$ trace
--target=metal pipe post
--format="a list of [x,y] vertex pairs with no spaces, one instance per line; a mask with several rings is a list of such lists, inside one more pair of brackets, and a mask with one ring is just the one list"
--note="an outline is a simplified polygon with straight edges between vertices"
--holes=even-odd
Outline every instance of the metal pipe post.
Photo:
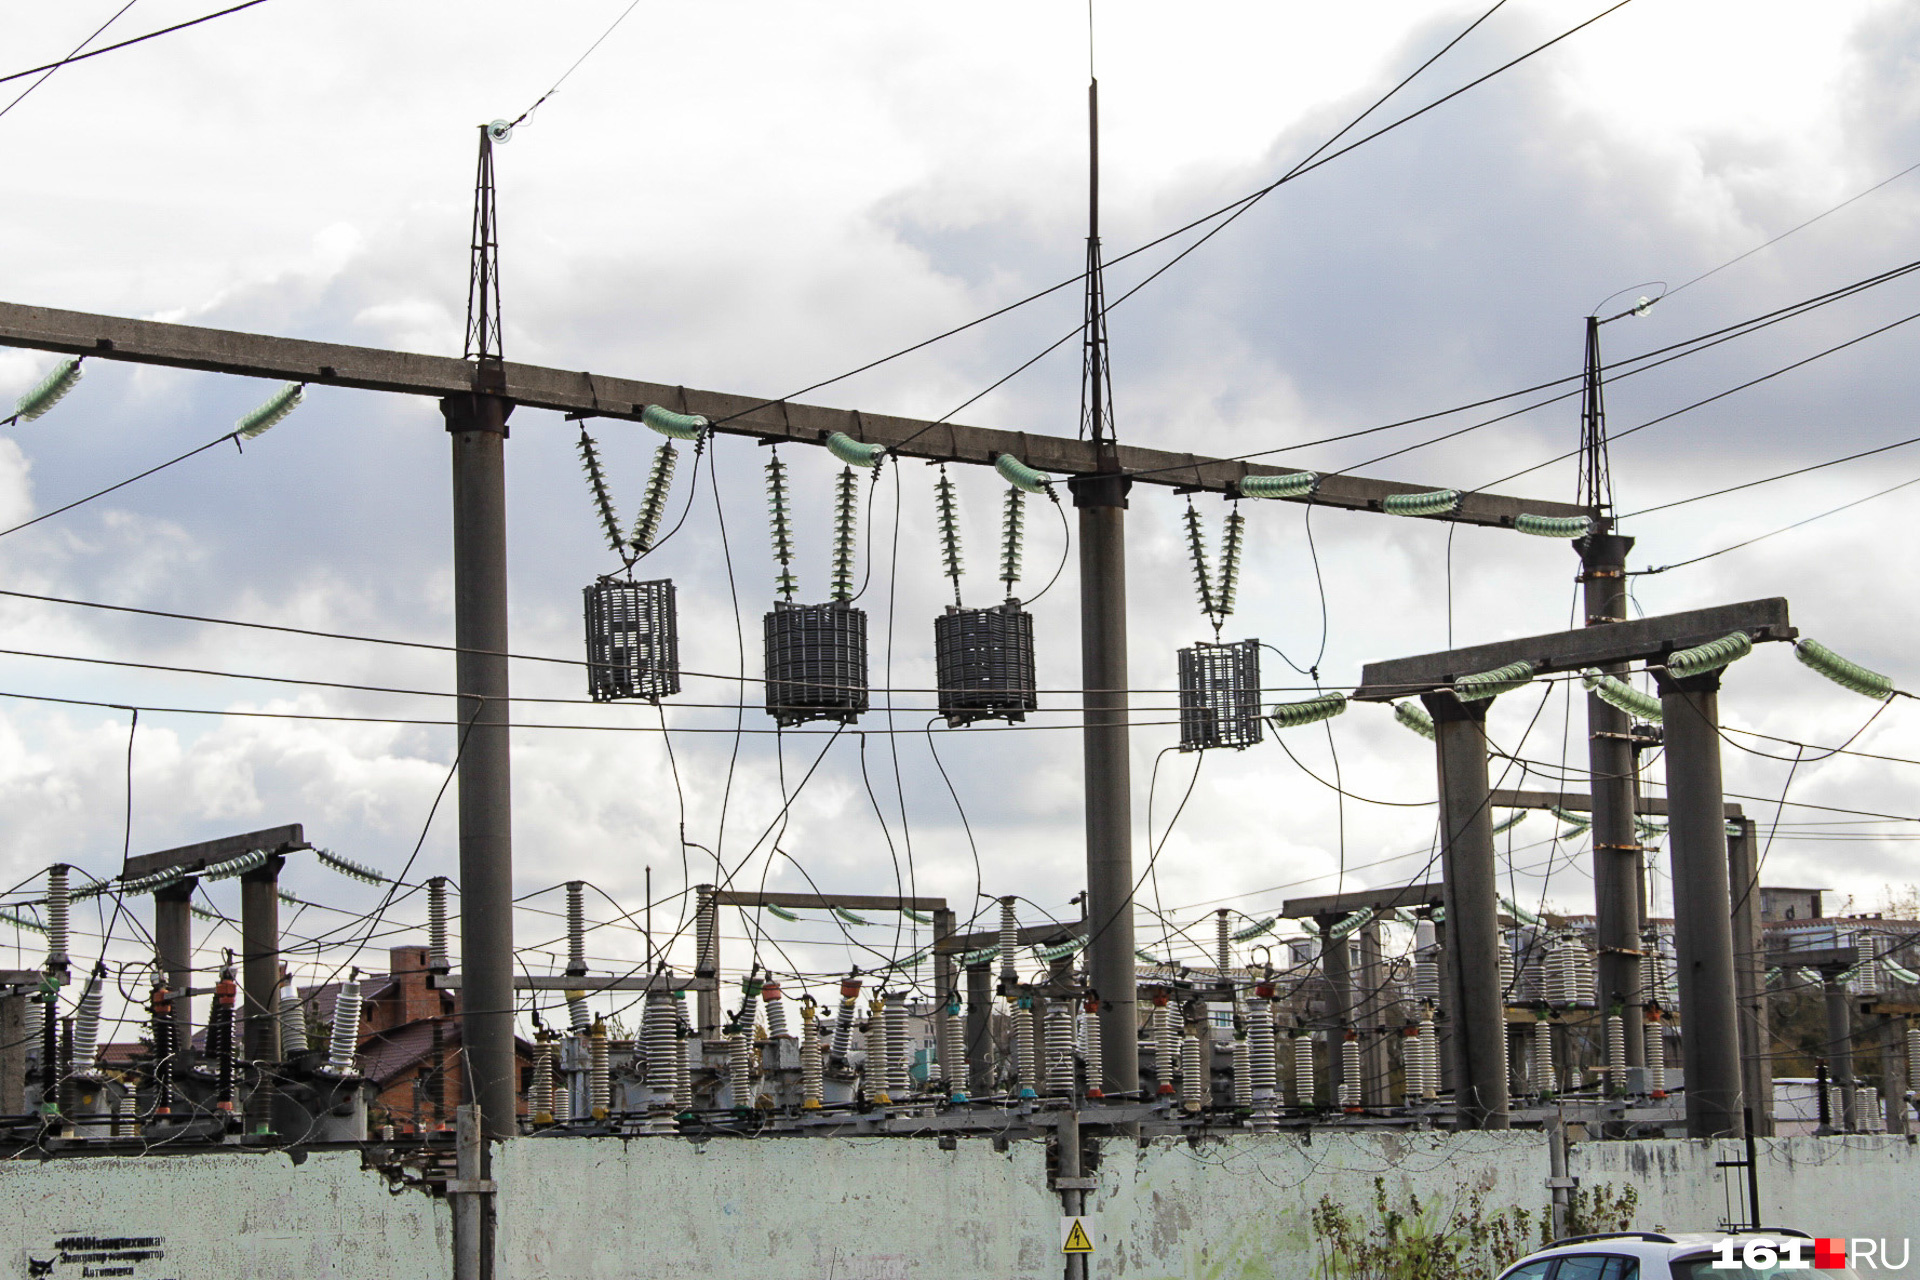
[[1882,1015],[1877,1021],[1881,1053],[1882,1104],[1886,1133],[1903,1136],[1908,1131],[1904,1085],[1907,1078],[1903,1060],[1904,1039],[1900,1024],[1890,1016]]
[[1499,959],[1502,942],[1498,918],[1498,889],[1490,807],[1485,719],[1490,700],[1460,701],[1449,691],[1421,695],[1435,722],[1446,917],[1451,965],[1445,997],[1454,1017],[1455,1115],[1459,1129],[1504,1129],[1509,1127],[1508,1065],[1504,1048],[1504,994],[1501,989]]
[[476,392],[443,398],[441,406],[452,441],[456,679],[459,712],[458,803],[460,851],[463,1057],[486,1137],[504,1139],[517,1131],[517,1090],[514,1030],[510,731],[504,446],[511,403],[499,396]]
[[[281,1059],[278,1014],[280,955],[277,882],[285,858],[277,854],[270,856],[262,866],[244,874],[241,880],[242,977],[243,1056],[257,1063],[275,1062]],[[268,1132],[271,1125],[274,1074],[263,1071],[259,1082],[248,1097],[245,1111],[250,1132]]]
[[[1086,1212],[1081,1153],[1079,1116],[1076,1109],[1071,1108],[1060,1114],[1055,1133],[1057,1183],[1061,1197],[1063,1217],[1078,1217]],[[1069,1254],[1065,1256],[1064,1280],[1087,1280],[1087,1256],[1083,1254]]]
[[1344,916],[1328,915],[1314,918],[1320,934],[1322,974],[1328,984],[1328,1035],[1327,1076],[1329,1097],[1337,1103],[1340,1099],[1342,1086],[1346,1084],[1341,1044],[1344,1033],[1353,1020],[1351,957],[1346,937],[1333,937],[1332,929]]
[[1743,1106],[1740,1049],[1734,968],[1732,919],[1717,707],[1718,671],[1677,681],[1662,672],[1658,676],[1663,705],[1670,826],[1669,836],[1679,1001],[1684,1019],[1682,1046],[1689,1137],[1740,1137]]
[[1826,1019],[1830,1075],[1841,1102],[1839,1127],[1844,1133],[1859,1132],[1861,1118],[1857,1115],[1851,1020],[1851,998],[1841,972],[1824,968],[1822,975]]
[[156,963],[171,993],[171,1003],[175,1028],[175,1046],[183,1065],[192,1041],[191,1000],[188,994],[192,979],[192,920],[190,907],[191,895],[197,881],[195,877],[185,877],[154,892]]
[[491,1280],[494,1270],[488,1239],[488,1196],[492,1188],[486,1180],[487,1153],[479,1107],[468,1104],[456,1108],[456,1173],[454,1182],[447,1188],[452,1205],[454,1222],[454,1280]]
[[[1635,820],[1636,778],[1631,717],[1590,692],[1587,699],[1591,785],[1593,870],[1596,917],[1597,968],[1601,1011],[1616,1001],[1635,1009],[1644,1001],[1641,976],[1640,844]],[[1581,556],[1586,626],[1623,622],[1626,616],[1625,560],[1635,540],[1612,534],[1592,534],[1574,542]],[[1626,1066],[1645,1066],[1643,1019],[1625,1017]],[[1624,679],[1628,665],[1617,662],[1601,669]]]
[[1743,1083],[1747,1112],[1758,1136],[1770,1136],[1774,1133],[1772,1098],[1772,1060],[1766,986],[1766,962],[1759,910],[1756,826],[1752,819],[1743,818],[1730,825],[1728,832],[1729,878],[1732,897],[1732,924]]
[[1131,482],[1121,474],[1074,477],[1069,484],[1079,513],[1082,674],[1085,721],[1083,736],[1090,979],[1101,1004],[1099,1016],[1105,1093],[1130,1094],[1139,1089],[1129,736],[1125,548],[1126,495]]

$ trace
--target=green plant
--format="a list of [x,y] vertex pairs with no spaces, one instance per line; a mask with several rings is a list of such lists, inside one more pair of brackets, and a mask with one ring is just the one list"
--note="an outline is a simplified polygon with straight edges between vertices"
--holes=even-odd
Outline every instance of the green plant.
[[1322,1197],[1310,1216],[1319,1249],[1318,1280],[1488,1280],[1527,1251],[1535,1213],[1520,1207],[1487,1208],[1488,1184],[1469,1189],[1447,1206],[1423,1202],[1409,1193],[1403,1208],[1389,1204],[1384,1177],[1375,1179],[1370,1215],[1353,1213],[1329,1196]]

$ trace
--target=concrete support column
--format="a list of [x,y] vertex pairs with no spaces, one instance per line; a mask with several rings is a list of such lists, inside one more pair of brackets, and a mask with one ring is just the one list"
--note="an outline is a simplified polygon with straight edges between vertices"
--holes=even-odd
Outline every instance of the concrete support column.
[[1498,902],[1495,851],[1490,812],[1485,717],[1490,700],[1462,702],[1447,690],[1421,695],[1435,723],[1441,816],[1446,919],[1451,964],[1443,997],[1454,1018],[1455,1122],[1460,1129],[1503,1129],[1509,1126],[1508,1067],[1503,1045],[1504,1000],[1500,985]]
[[1677,681],[1663,672],[1658,675],[1663,706],[1670,821],[1669,831],[1678,990],[1683,1022],[1682,1049],[1689,1137],[1741,1136],[1743,1097],[1734,964],[1734,951],[1717,705],[1718,671]]
[[965,970],[967,991],[965,1021],[966,1055],[968,1066],[967,1092],[976,1100],[993,1092],[995,1058],[990,1021],[994,996],[993,977],[989,961],[968,965]]
[[1330,1100],[1337,1103],[1341,1097],[1341,1088],[1346,1082],[1341,1044],[1344,1032],[1353,1022],[1353,994],[1350,951],[1347,938],[1333,936],[1332,929],[1344,917],[1339,914],[1315,917],[1320,936],[1322,973],[1328,987],[1327,1020],[1328,1031],[1327,1080]]
[[191,1000],[187,994],[192,982],[192,919],[190,907],[191,896],[197,881],[195,877],[184,877],[154,892],[156,963],[169,987],[176,1031],[175,1042],[183,1059],[189,1054],[192,1037]]
[[1851,997],[1840,971],[1828,969],[1822,971],[1827,1031],[1827,1053],[1832,1081],[1841,1100],[1840,1115],[1830,1119],[1846,1133],[1858,1132],[1861,1126],[1854,1091],[1856,1083],[1852,1040]]
[[441,407],[452,442],[456,672],[458,719],[458,805],[460,854],[463,1052],[485,1139],[504,1139],[517,1133],[517,1089],[514,1029],[510,733],[506,516],[504,449],[511,403],[500,396],[477,392],[443,398]]
[[1090,980],[1102,1004],[1099,1015],[1105,1090],[1108,1094],[1134,1093],[1139,1089],[1137,1030],[1129,729],[1125,549],[1126,494],[1131,482],[1121,474],[1074,477],[1069,484],[1079,516],[1084,773]]
[[[242,876],[241,884],[243,1056],[259,1064],[279,1062],[278,1000],[280,969],[280,940],[277,882],[285,858],[275,853],[260,867]],[[263,1072],[259,1085],[249,1095],[245,1112],[250,1132],[260,1132],[270,1127],[273,1095],[272,1073]]]
[[[1630,737],[1631,717],[1590,692],[1587,701],[1598,982],[1601,1012],[1616,1001],[1635,1011],[1644,1001],[1641,974],[1641,851],[1635,819],[1636,786],[1635,753]],[[1581,556],[1586,625],[1597,627],[1626,619],[1625,561],[1634,539],[1608,534],[1592,534],[1574,543]],[[1624,1018],[1628,1066],[1645,1066],[1643,1019]],[[1601,669],[1624,679],[1629,667],[1617,662]]]
[[1382,1029],[1389,1012],[1386,996],[1387,969],[1382,956],[1379,923],[1370,923],[1361,930],[1359,939],[1361,963],[1357,1020],[1361,1028],[1363,1073],[1361,1096],[1363,1105],[1374,1108],[1390,1105],[1389,1082],[1390,1068],[1387,1036]]

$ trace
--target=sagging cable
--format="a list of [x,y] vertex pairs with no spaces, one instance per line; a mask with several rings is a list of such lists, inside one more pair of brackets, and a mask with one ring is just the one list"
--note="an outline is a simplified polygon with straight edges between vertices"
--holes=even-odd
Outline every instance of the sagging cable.
[[1536,668],[1532,662],[1524,659],[1490,670],[1459,678],[1454,682],[1453,691],[1456,697],[1463,701],[1474,701],[1492,698],[1523,687],[1532,681]]
[[44,415],[69,393],[83,375],[81,359],[76,357],[63,362],[20,398],[10,420],[31,422]]
[[1415,493],[1389,495],[1382,500],[1382,510],[1387,514],[1430,517],[1455,514],[1460,506],[1463,497],[1459,490],[1441,490]]
[[1526,513],[1522,513],[1514,517],[1513,528],[1518,532],[1540,537],[1562,539],[1574,539],[1586,536],[1593,530],[1593,521],[1586,516],[1555,517]]
[[708,430],[711,424],[709,419],[703,415],[678,413],[650,403],[642,409],[640,421],[646,426],[663,435],[682,440],[697,440]]
[[1276,704],[1270,709],[1269,718],[1277,729],[1292,728],[1330,719],[1343,713],[1348,707],[1347,695],[1336,691],[1298,702]]
[[1892,678],[1850,661],[1815,641],[1802,638],[1794,644],[1794,654],[1801,663],[1846,689],[1879,701],[1886,701],[1896,692]]
[[256,439],[288,416],[304,399],[305,383],[287,383],[271,398],[238,420],[234,434],[242,440]]
[[1581,680],[1584,687],[1610,705],[1636,718],[1657,724],[1662,722],[1663,713],[1661,700],[1635,688],[1613,675],[1592,668],[1582,672]]
[[1737,631],[1725,636],[1698,646],[1673,652],[1667,658],[1665,665],[1669,675],[1677,679],[1683,679],[1716,671],[1751,653],[1754,643],[1746,633]]
[[1043,473],[1022,463],[1019,459],[1008,453],[1001,453],[994,460],[995,470],[1010,484],[1026,492],[1051,496],[1050,479]]
[[1287,474],[1273,475],[1247,476],[1237,482],[1236,487],[1242,496],[1258,499],[1282,499],[1307,497],[1317,490],[1321,478],[1318,472],[1302,471]]
[[857,441],[842,432],[836,431],[829,434],[825,442],[826,448],[837,459],[850,466],[869,468],[878,466],[886,453],[883,446]]

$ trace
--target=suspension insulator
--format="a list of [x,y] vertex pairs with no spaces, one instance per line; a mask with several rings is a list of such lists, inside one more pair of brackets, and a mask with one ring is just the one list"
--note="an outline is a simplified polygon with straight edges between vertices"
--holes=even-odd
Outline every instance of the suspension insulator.
[[1434,740],[1436,736],[1434,723],[1429,713],[1420,705],[1411,701],[1402,701],[1394,704],[1394,715],[1396,720],[1405,727],[1430,740]]
[[45,414],[70,392],[83,375],[80,358],[72,358],[63,362],[26,393],[17,402],[13,416],[23,422],[31,422]]
[[1044,473],[1027,466],[1011,454],[1001,453],[994,460],[995,469],[1010,484],[1028,493],[1049,493],[1050,480]]
[[1582,672],[1582,685],[1610,705],[1638,719],[1657,724],[1662,722],[1663,713],[1661,700],[1639,690],[1614,675],[1592,669]]
[[1448,489],[1415,493],[1389,495],[1382,500],[1382,509],[1385,513],[1405,516],[1428,517],[1451,515],[1458,511],[1462,497],[1460,491]]
[[1751,653],[1753,646],[1751,638],[1744,633],[1736,631],[1719,639],[1686,649],[1676,651],[1667,656],[1665,665],[1669,674],[1678,680],[1718,670]]
[[1530,535],[1549,538],[1574,539],[1586,536],[1592,531],[1592,520],[1584,516],[1556,517],[1527,513],[1522,513],[1514,517],[1513,526],[1516,531]]
[[1893,695],[1895,688],[1892,678],[1853,662],[1810,639],[1801,639],[1793,645],[1796,658],[1811,669],[1849,690],[1880,701],[1885,701]]
[[647,427],[663,435],[682,440],[698,440],[710,426],[710,420],[703,415],[677,413],[656,405],[647,405],[642,410],[641,421]]
[[1454,681],[1453,692],[1462,702],[1489,699],[1523,687],[1532,681],[1535,671],[1534,663],[1526,660],[1520,660],[1491,670],[1462,677]]
[[857,441],[844,433],[836,431],[829,434],[825,442],[827,449],[835,458],[848,465],[869,468],[878,466],[885,454],[885,449],[881,445]]
[[1306,497],[1314,493],[1320,482],[1320,474],[1309,471],[1301,471],[1286,474],[1247,476],[1237,482],[1236,487],[1239,493],[1245,497],[1259,499],[1282,499]]
[[1347,709],[1348,699],[1344,693],[1330,692],[1307,700],[1273,705],[1268,717],[1278,729],[1292,728],[1329,719],[1341,714]]

